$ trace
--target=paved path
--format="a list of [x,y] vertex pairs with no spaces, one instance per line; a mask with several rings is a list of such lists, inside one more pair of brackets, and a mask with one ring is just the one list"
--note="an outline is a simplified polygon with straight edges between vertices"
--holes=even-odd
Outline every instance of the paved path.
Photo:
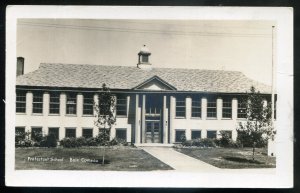
[[168,147],[139,147],[150,154],[168,165],[173,168],[177,171],[194,172],[200,172],[198,171],[205,172],[209,172],[220,171],[220,169],[204,162],[202,161],[191,157],[176,151],[172,148]]

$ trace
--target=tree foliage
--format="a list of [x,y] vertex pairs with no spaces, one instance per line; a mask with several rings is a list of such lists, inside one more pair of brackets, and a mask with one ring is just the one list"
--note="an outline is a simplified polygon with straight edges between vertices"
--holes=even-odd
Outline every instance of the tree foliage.
[[243,100],[246,105],[246,121],[239,122],[239,125],[237,129],[238,134],[238,138],[242,144],[249,143],[253,146],[253,160],[254,158],[255,147],[259,144],[263,143],[265,141],[274,134],[271,119],[271,103],[264,104],[265,98],[261,95],[259,91],[256,91],[254,87],[251,87],[249,92]]

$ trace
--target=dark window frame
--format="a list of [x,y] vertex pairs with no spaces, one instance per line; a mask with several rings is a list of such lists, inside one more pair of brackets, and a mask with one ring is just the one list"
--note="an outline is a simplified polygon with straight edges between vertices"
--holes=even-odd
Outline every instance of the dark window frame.
[[60,114],[60,93],[55,93],[53,92],[49,94],[49,114]]
[[122,116],[126,117],[127,115],[127,96],[125,95],[120,95],[116,97],[116,115],[118,116]]
[[[202,135],[202,131],[200,130],[191,130],[191,137],[192,141],[194,139],[201,139]],[[200,132],[200,136],[198,137],[194,137],[193,133],[197,133],[195,132]]]
[[26,92],[22,92],[18,91],[16,93],[16,113],[26,113],[26,97],[27,93]]
[[74,127],[66,127],[65,130],[65,138],[72,138],[70,137],[76,138],[76,128]]
[[217,99],[215,98],[208,98],[207,101],[207,118],[217,118]]
[[178,118],[185,118],[186,116],[186,99],[184,98],[176,98],[176,105],[175,110],[176,108],[175,117]]
[[[184,129],[175,129],[175,140],[176,144],[178,142],[182,142],[181,139],[182,134],[183,136],[184,134],[186,138],[186,130]],[[180,134],[180,136],[179,136],[176,134],[181,132],[182,132],[184,133]]]
[[[216,139],[217,137],[217,130],[207,130],[207,138],[210,139]],[[210,137],[209,134],[210,132],[214,132],[215,133],[214,136],[216,137]]]
[[[115,138],[119,139],[123,139],[123,140],[127,141],[127,128],[116,128]],[[124,138],[120,137],[119,138],[117,133],[121,131],[122,132],[125,132],[125,137]]]
[[94,115],[94,96],[91,94],[83,94],[83,115]]
[[230,98],[224,98],[222,102],[222,118],[228,119],[232,119],[232,99]]
[[240,99],[241,100],[238,100],[237,114],[237,118],[244,119],[247,117],[247,111],[246,113],[247,106],[246,102],[245,102]]
[[[86,138],[90,138],[93,137],[93,128],[83,128],[82,131],[82,137]],[[88,134],[84,132],[87,132],[88,131],[92,133],[88,133]]]
[[[31,127],[31,139],[33,139],[34,140],[36,136],[35,135],[36,133],[40,133],[42,136],[43,132],[43,128],[41,127]],[[34,131],[36,130],[41,130],[39,131]]]
[[[66,95],[66,114],[69,115],[77,115],[77,94],[73,93],[70,93]],[[72,108],[73,106],[73,110]]]
[[202,106],[201,102],[201,98],[198,99],[200,100],[198,100],[194,98],[190,99],[192,100],[191,115],[192,118],[201,118],[202,116],[202,109],[201,111]]
[[35,92],[33,93],[32,108],[32,113],[35,114],[42,114],[43,112],[43,101],[44,103],[43,97],[43,93],[41,92]]
[[[57,136],[56,134],[54,134],[56,138],[56,140],[59,140],[59,129],[61,128],[57,127],[49,127],[48,130],[48,135],[53,134],[54,129],[55,130],[57,130]],[[54,132],[55,133],[56,133],[56,131]]]

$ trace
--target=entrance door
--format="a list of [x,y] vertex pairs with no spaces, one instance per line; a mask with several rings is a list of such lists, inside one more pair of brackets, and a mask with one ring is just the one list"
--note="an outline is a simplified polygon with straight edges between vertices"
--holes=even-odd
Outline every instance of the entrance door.
[[146,124],[146,143],[160,143],[160,122],[158,121],[147,121]]

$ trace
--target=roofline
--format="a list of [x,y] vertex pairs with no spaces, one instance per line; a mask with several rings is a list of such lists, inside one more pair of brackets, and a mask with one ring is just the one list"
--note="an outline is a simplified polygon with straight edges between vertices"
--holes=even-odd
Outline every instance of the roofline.
[[[189,91],[169,90],[142,90],[122,89],[110,89],[112,92],[117,93],[130,93],[134,94],[145,93],[156,93],[177,94],[182,94],[186,93],[191,94],[213,94],[232,95],[243,95],[247,93],[248,92],[218,92],[198,91]],[[38,86],[34,86],[16,85],[16,90],[23,90],[40,91],[44,91],[48,92],[52,91],[65,92],[87,92],[85,93],[92,92],[99,92],[101,89],[101,87],[97,88],[75,87],[77,88],[71,87],[54,87]],[[271,93],[264,93],[260,92],[261,95],[271,95]]]
[[133,88],[135,90],[139,90],[139,87],[141,87],[146,84],[150,82],[155,79],[157,79],[157,80],[165,85],[172,90],[176,90],[178,89],[167,82],[163,80],[163,79],[156,75],[154,75],[154,76],[141,83]]

